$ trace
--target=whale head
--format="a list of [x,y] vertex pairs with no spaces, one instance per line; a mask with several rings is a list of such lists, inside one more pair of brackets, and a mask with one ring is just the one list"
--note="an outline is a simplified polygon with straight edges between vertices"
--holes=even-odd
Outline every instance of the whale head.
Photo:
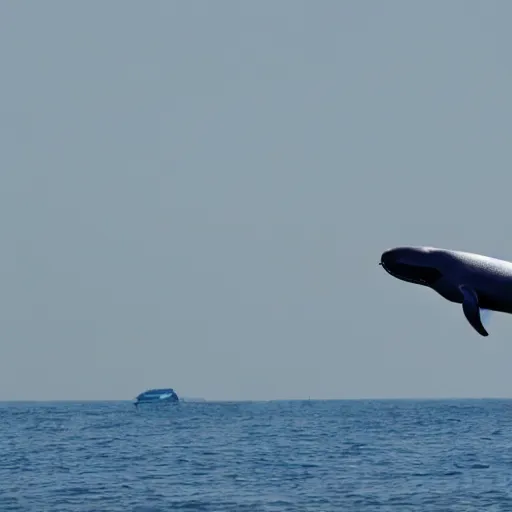
[[441,254],[436,249],[428,247],[397,247],[382,252],[380,264],[384,270],[394,277],[403,281],[430,287],[434,285],[443,275],[441,270],[442,266]]

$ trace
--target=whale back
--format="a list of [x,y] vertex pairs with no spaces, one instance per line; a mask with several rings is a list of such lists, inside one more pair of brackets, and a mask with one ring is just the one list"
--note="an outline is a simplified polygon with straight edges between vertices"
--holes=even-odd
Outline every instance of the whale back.
[[492,276],[512,279],[512,262],[500,259],[469,252],[459,251],[443,251],[449,254],[454,259],[465,266],[469,270],[478,273],[486,274],[488,276]]

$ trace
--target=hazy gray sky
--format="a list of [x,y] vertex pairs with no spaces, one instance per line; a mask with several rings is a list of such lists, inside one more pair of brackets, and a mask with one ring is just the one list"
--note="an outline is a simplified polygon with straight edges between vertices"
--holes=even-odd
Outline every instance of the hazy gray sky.
[[465,320],[460,306],[446,302],[432,291],[394,280],[377,265],[381,252],[392,245],[417,244],[461,249],[512,259],[512,64],[511,1],[458,1],[442,2],[309,0],[144,2],[124,1],[102,2],[0,2],[0,134],[2,142],[0,181],[0,399],[129,399],[149,386],[173,386],[180,395],[220,399],[333,398],[424,396],[512,396],[512,316],[494,314],[487,340],[478,336]]

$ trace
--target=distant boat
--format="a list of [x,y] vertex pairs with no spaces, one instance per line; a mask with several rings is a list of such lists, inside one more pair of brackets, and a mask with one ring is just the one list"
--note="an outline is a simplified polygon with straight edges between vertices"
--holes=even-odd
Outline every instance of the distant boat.
[[141,404],[148,403],[175,403],[179,402],[179,398],[175,391],[171,388],[166,388],[164,389],[151,389],[144,392],[138,395],[134,404],[136,407]]

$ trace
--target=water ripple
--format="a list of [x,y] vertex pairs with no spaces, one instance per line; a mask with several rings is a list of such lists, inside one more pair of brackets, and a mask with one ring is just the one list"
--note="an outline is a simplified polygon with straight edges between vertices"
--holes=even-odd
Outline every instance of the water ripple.
[[512,401],[402,401],[292,402],[201,404],[186,403],[163,409],[135,410],[130,403],[47,404],[0,404],[0,510],[70,512],[94,511],[153,512],[166,510],[215,511],[328,511],[351,510],[374,511],[455,511],[512,510]]

